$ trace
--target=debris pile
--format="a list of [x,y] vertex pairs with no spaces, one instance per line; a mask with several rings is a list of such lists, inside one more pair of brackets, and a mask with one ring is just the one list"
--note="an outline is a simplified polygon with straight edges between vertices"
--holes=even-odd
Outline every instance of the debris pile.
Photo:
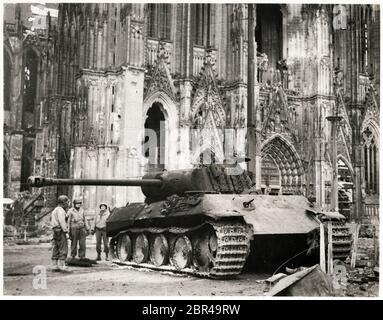
[[291,270],[292,274],[288,276],[282,273],[277,274],[265,281],[274,286],[265,294],[269,296],[308,296],[312,297],[317,296],[334,296],[334,290],[331,278],[322,271],[318,265],[315,265],[309,268],[304,268],[304,267]]
[[359,268],[370,267],[374,266],[376,260],[378,262],[378,241],[374,232],[370,237],[370,233],[366,236],[367,235],[362,233],[358,240],[358,246],[357,251],[356,262],[355,267]]
[[363,268],[358,268],[349,271],[347,275],[348,281],[347,287],[345,291],[345,296],[364,296],[368,297],[373,296],[377,296],[379,289],[379,267],[365,267]]

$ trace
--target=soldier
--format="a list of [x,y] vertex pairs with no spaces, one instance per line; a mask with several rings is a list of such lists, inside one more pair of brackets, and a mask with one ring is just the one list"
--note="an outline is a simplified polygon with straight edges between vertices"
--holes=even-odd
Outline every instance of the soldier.
[[84,259],[86,254],[86,238],[88,234],[89,236],[90,230],[90,226],[88,221],[85,216],[83,208],[81,208],[82,201],[76,198],[73,202],[73,207],[68,210],[68,222],[69,236],[71,240],[71,257],[75,258],[77,254],[77,243],[79,246],[78,255],[80,259]]
[[93,224],[92,230],[92,234],[96,233],[96,241],[97,261],[101,260],[101,240],[104,244],[105,260],[108,261],[108,257],[109,249],[107,240],[106,229],[106,221],[109,216],[110,212],[108,211],[108,207],[106,203],[101,203],[99,207],[100,208],[100,212],[96,215]]
[[52,259],[52,263],[54,270],[65,270],[65,261],[67,257],[68,249],[67,241],[68,229],[66,221],[66,211],[69,205],[69,200],[66,195],[62,195],[58,197],[58,205],[54,210],[51,215],[51,224],[53,231],[53,242]]

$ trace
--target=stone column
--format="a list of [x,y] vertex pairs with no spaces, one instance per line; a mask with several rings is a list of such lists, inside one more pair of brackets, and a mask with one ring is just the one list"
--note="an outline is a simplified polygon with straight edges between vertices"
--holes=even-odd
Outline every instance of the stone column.
[[365,182],[363,178],[363,173],[364,169],[363,162],[363,146],[361,142],[361,117],[363,110],[361,105],[356,104],[352,106],[352,116],[351,118],[353,131],[352,134],[352,157],[354,166],[353,201],[353,208],[352,215],[351,219],[358,223],[363,217],[364,215],[364,199],[361,191],[365,188]]
[[248,170],[254,173],[256,188],[259,189],[261,184],[261,152],[260,148],[261,144],[260,125],[260,120],[257,108],[258,92],[258,88],[256,88],[256,69],[257,69],[255,36],[254,31],[256,26],[254,5],[249,3],[248,8],[249,23],[248,32],[248,61],[247,102],[247,151],[248,155],[251,159],[248,163]]
[[337,212],[338,212],[339,208],[338,203],[338,167],[337,154],[338,156],[337,139],[338,135],[337,134],[339,126],[339,122],[340,122],[342,118],[338,116],[330,116],[326,118],[326,119],[331,122],[331,126],[332,126],[331,130],[332,150],[332,185],[331,206],[331,210]]
[[190,126],[189,119],[191,104],[191,100],[192,86],[190,81],[185,81],[180,84],[180,90],[181,96],[180,107],[179,136],[178,141],[179,139],[178,149],[179,153],[178,162],[178,168],[186,168],[191,167],[191,160],[190,146],[191,148],[190,139]]
[[[121,172],[126,176],[123,178],[136,177],[140,177],[142,174],[139,169],[140,160],[142,156],[142,144],[144,136],[143,92],[144,82],[144,69],[131,66],[124,67],[123,85],[122,90],[117,90],[118,100],[125,105],[121,106],[122,116],[121,123],[120,150],[128,150],[126,153],[122,152],[123,158],[126,159],[126,163],[125,170]],[[139,196],[140,190],[138,191],[133,188],[128,188],[128,201],[132,202],[142,200],[144,199]]]

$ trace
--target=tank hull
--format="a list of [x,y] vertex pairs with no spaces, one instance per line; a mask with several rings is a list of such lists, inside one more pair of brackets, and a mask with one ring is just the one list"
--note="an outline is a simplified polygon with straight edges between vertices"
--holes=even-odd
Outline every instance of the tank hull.
[[164,226],[169,225],[179,227],[191,227],[199,224],[203,221],[211,219],[215,221],[222,219],[230,219],[236,221],[241,221],[252,227],[251,236],[265,234],[305,234],[319,227],[319,222],[314,218],[315,210],[310,205],[306,198],[302,196],[272,196],[245,194],[202,194],[204,195],[178,196],[170,196],[167,200],[155,202],[150,204],[142,203],[132,203],[125,207],[114,209],[107,222],[107,236],[113,236],[127,228],[135,226]]
[[[313,217],[313,211],[305,197],[293,196],[284,196],[278,197],[247,194],[236,195],[230,194],[195,194],[182,197],[174,195],[164,201],[160,201],[149,204],[143,203],[133,203],[124,208],[114,209],[107,222],[107,233],[111,238],[111,245],[113,249],[115,262],[124,264],[176,271],[215,278],[225,278],[241,274],[250,253],[251,241],[258,235],[305,235],[318,228],[320,223]],[[153,242],[166,243],[166,255],[163,260],[168,262],[159,266],[149,255],[157,250]],[[190,257],[180,264],[184,267],[180,267],[172,256],[178,256],[176,245],[180,240],[185,247],[178,250],[190,252]],[[126,255],[128,251],[134,252],[132,248],[147,252],[143,261],[134,260],[134,254]],[[125,239],[129,239],[130,247],[126,251]],[[211,236],[215,245],[210,248]],[[145,236],[147,245],[141,241]],[[161,257],[161,252],[156,255]]]

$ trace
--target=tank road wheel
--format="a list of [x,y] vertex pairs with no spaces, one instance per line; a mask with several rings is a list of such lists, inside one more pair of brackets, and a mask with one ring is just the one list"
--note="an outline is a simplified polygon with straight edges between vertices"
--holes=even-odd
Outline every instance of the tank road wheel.
[[136,236],[134,243],[133,250],[133,258],[134,262],[138,263],[138,264],[147,262],[149,253],[149,243],[147,238],[145,234],[141,233]]
[[166,238],[163,234],[154,234],[151,240],[150,247],[150,260],[156,267],[163,265],[167,263],[169,258],[169,246],[168,242]]
[[214,266],[216,254],[217,253],[218,243],[217,236],[214,230],[205,230],[205,232],[197,235],[196,236],[193,242],[193,251],[194,253],[193,258],[194,266],[200,271],[205,272],[211,270]]
[[113,260],[118,259],[117,246],[117,239],[115,238],[111,238],[109,246],[110,247],[111,259]]
[[120,261],[128,261],[131,259],[132,255],[132,243],[129,234],[123,234],[119,236],[118,241],[117,250]]
[[180,236],[174,241],[174,245],[172,246],[171,257],[170,259],[172,264],[176,269],[180,270],[185,268],[189,266],[191,262],[192,258],[192,245],[190,239],[186,236]]

